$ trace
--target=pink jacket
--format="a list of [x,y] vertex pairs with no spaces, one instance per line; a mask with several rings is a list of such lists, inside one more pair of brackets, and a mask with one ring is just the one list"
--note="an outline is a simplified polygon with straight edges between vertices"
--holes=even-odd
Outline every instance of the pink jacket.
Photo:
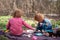
[[24,21],[23,20],[22,18],[13,18],[9,20],[7,27],[7,30],[9,27],[10,33],[11,33],[15,35],[21,35],[23,32],[22,26],[24,25],[26,27],[33,30],[33,28]]

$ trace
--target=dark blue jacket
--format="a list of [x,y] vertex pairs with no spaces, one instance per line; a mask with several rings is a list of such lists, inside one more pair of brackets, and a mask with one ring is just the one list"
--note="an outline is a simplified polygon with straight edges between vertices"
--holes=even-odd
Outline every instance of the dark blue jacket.
[[[53,32],[52,27],[52,25],[49,19],[45,19],[41,22],[43,23],[41,27],[40,28],[40,23],[38,23],[37,28],[37,30],[43,30],[47,32]],[[45,24],[49,23],[48,24],[48,25]]]

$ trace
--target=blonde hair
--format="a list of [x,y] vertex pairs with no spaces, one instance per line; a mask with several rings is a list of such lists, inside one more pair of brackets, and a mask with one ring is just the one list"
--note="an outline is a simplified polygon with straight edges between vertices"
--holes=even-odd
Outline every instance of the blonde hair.
[[[16,9],[13,14],[13,17],[21,17],[23,13],[23,11],[19,9]],[[17,14],[19,15],[16,15]]]
[[33,18],[37,21],[42,22],[44,19],[44,15],[40,13],[38,13],[34,15],[36,16]]

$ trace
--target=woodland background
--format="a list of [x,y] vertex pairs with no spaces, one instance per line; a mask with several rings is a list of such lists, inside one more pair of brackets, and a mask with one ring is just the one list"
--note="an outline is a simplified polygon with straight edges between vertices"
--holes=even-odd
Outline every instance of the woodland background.
[[59,16],[60,18],[60,0],[0,0],[0,16],[4,16],[3,15],[5,16],[8,15],[12,15],[12,11],[13,12],[15,7],[16,7],[24,11],[24,16],[29,17],[33,17],[36,11],[40,12],[41,13],[42,13],[50,18],[52,18],[57,19],[55,18],[60,19]]

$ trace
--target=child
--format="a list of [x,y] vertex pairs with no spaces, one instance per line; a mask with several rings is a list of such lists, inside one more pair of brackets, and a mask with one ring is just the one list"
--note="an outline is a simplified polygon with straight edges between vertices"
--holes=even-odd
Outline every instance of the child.
[[[43,14],[38,13],[38,14],[35,15],[35,20],[38,21],[38,25],[37,26],[36,31],[40,30],[42,32],[43,29],[45,32],[48,32],[50,37],[52,37],[53,32],[52,27],[52,25],[49,19],[45,18]],[[40,24],[41,23],[43,24]]]
[[23,27],[23,25],[32,30],[34,30],[34,28],[33,28],[29,25],[21,18],[22,14],[22,11],[18,9],[16,10],[15,11],[13,15],[13,18],[10,19],[7,25],[7,30],[11,31],[10,32],[10,34],[20,36],[23,32],[22,25]]
[[[36,31],[40,30],[41,33],[42,31],[42,22],[40,21],[44,20],[44,16],[39,14],[39,13],[35,15],[34,19],[37,21],[38,21],[37,28],[36,26]],[[39,17],[39,15],[40,15],[40,16]]]

